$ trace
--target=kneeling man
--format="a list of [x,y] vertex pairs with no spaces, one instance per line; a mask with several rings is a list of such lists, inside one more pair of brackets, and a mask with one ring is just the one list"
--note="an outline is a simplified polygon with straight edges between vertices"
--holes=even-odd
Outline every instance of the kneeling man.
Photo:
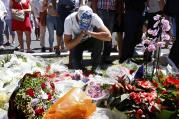
[[113,38],[111,38],[111,33],[103,23],[103,22],[99,16],[93,12],[91,8],[87,6],[81,6],[78,11],[71,14],[65,19],[64,28],[64,41],[66,46],[70,51],[71,64],[73,69],[81,69],[83,70],[84,68],[82,64],[82,55],[84,50],[88,50],[92,51],[91,60],[92,58],[92,70],[95,71],[95,70],[100,64],[102,54],[103,50],[103,41],[109,41]]

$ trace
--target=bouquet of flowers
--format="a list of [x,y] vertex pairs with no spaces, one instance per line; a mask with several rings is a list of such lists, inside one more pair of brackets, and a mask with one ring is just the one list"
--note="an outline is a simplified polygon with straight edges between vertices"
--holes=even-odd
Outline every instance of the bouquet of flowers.
[[[160,78],[158,79],[160,80],[154,80],[156,81],[155,83],[157,88],[158,94],[159,98],[160,96],[161,102],[161,110],[165,110],[174,111],[176,115],[174,115],[179,117],[179,80],[176,76],[172,75],[167,75],[169,76],[164,76]],[[178,112],[178,116],[177,114]]]
[[114,85],[113,85],[109,88],[110,94],[110,95],[107,101],[107,105],[106,106],[111,108],[112,109],[116,109],[120,111],[125,112],[128,117],[132,119],[140,119],[144,118],[146,119],[155,118],[156,111],[158,111],[160,110],[159,105],[160,107],[160,102],[156,90],[155,86],[149,81],[147,81],[143,79],[138,79],[130,83],[126,81],[125,80],[123,76],[122,78],[120,78],[118,83]]
[[19,87],[13,92],[9,101],[9,108],[8,113],[9,119],[14,118],[32,118],[41,119],[50,106],[55,102],[58,97],[56,93],[55,87],[54,83],[52,79],[55,78],[56,75],[54,73],[50,74],[48,73],[49,69],[49,67],[47,67],[46,72],[43,76],[40,72],[35,72],[32,74],[27,74],[21,79],[19,83]]

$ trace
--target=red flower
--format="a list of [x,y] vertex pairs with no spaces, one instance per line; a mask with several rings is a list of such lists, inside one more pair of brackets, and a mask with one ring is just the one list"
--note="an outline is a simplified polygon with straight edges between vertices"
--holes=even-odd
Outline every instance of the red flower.
[[39,72],[35,72],[33,73],[33,77],[37,78],[35,77],[41,77],[41,73]]
[[57,77],[56,73],[54,73],[47,76],[50,78],[56,78]]
[[138,85],[146,89],[150,89],[148,88],[154,89],[155,88],[150,81],[138,81]]
[[42,108],[36,108],[35,111],[36,116],[38,116],[42,115],[45,110]]
[[52,95],[49,93],[47,93],[48,97],[48,100],[51,100],[52,99]]
[[44,83],[42,83],[41,86],[42,89],[45,89],[46,88],[46,84]]
[[160,93],[163,94],[167,94],[167,92],[168,91],[164,90]]
[[50,71],[51,67],[49,64],[46,68],[46,73],[48,73]]
[[55,86],[54,83],[50,83],[51,89],[54,90],[55,90]]
[[143,101],[142,100],[139,94],[134,92],[130,93],[130,98],[131,98],[138,104],[139,104]]
[[36,96],[35,95],[35,93],[33,89],[28,89],[26,92],[26,94],[32,97]]
[[135,72],[135,70],[129,70],[130,75],[131,74]]
[[149,110],[150,112],[154,112],[156,109],[156,108],[153,104]]
[[154,80],[152,80],[153,85],[157,88],[158,88],[158,83]]
[[136,112],[137,114],[142,115],[143,113],[142,109],[138,109]]
[[140,119],[140,118],[143,113],[142,109],[138,109],[136,112],[136,119]]

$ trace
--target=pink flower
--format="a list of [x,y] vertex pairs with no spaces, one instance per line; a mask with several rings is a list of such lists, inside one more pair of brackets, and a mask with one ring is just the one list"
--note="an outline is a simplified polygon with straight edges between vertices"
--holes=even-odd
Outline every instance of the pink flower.
[[164,33],[163,32],[161,36],[162,40],[169,41],[170,40],[170,36],[168,34]]
[[152,18],[156,21],[160,19],[161,15],[158,15],[158,14]]
[[158,26],[160,22],[161,21],[157,21],[153,26],[154,28],[158,27]]
[[150,44],[147,49],[148,49],[149,52],[152,52],[156,50],[156,48],[154,44]]
[[149,45],[151,42],[150,40],[143,40],[143,42],[141,43]]
[[149,34],[153,36],[157,36],[159,30],[157,29],[154,30],[150,29],[148,30],[148,34]]
[[168,20],[164,19],[161,20],[162,26],[162,30],[165,31],[169,31],[171,27]]

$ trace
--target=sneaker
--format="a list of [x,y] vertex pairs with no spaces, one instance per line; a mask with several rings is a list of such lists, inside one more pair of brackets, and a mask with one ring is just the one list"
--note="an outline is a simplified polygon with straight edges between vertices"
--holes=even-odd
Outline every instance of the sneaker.
[[17,47],[16,46],[14,50],[17,51],[21,48],[18,46]]
[[46,52],[46,48],[44,47],[42,47],[41,50],[41,52]]
[[2,45],[0,45],[0,50],[4,50],[4,46]]
[[49,48],[49,52],[53,52],[53,48]]
[[3,45],[8,46],[12,45],[8,42],[7,42]]
[[57,46],[53,49],[55,49],[55,54],[60,55],[60,50],[58,46]]
[[61,53],[59,48],[56,48],[55,50],[55,54],[60,55]]

